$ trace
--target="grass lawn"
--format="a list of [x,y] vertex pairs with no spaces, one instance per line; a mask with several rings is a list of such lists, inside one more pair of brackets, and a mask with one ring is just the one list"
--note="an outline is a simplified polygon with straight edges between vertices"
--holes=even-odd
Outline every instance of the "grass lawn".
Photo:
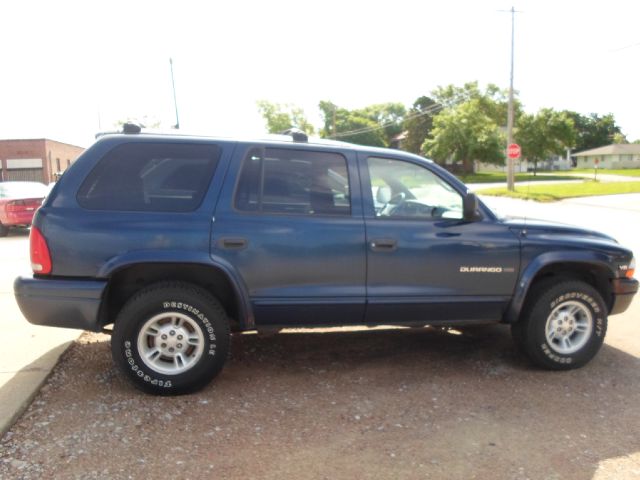
[[[598,169],[598,174],[606,174],[626,176],[636,177],[640,177],[640,169],[610,169],[612,170],[604,169]],[[590,174],[594,175],[594,169],[593,168],[589,169],[573,169],[569,171],[573,173]]]
[[640,182],[628,182],[602,183],[590,181],[581,183],[550,185],[543,185],[516,187],[515,192],[510,192],[505,188],[495,188],[478,190],[477,193],[481,195],[504,196],[523,199],[529,199],[541,202],[551,202],[567,198],[590,196],[635,193],[640,193]]
[[[495,173],[480,173],[465,175],[458,175],[458,178],[465,183],[492,183],[507,182],[506,173],[497,172]],[[576,178],[568,175],[539,175],[535,176],[530,173],[517,173],[515,176],[515,182],[524,181],[537,181],[560,180],[576,180]]]

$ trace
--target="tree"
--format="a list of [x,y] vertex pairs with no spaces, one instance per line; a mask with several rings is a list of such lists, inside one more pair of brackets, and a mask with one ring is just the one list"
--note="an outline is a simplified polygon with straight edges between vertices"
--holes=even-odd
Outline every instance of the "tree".
[[400,103],[389,102],[389,103],[376,104],[368,106],[362,109],[354,110],[353,113],[373,121],[381,127],[384,133],[385,141],[385,146],[389,146],[395,137],[403,132],[403,123],[406,113],[406,109],[404,105]]
[[473,173],[474,160],[487,163],[504,164],[504,140],[495,121],[488,115],[481,99],[474,98],[447,109],[438,114],[434,119],[434,124],[431,134],[431,138],[426,140],[422,147],[425,153],[439,163],[444,163],[448,160],[455,162],[462,162],[464,174]]
[[629,142],[624,134],[620,133],[615,133],[613,136],[612,143],[617,144],[628,144]]
[[574,122],[576,133],[575,151],[579,152],[611,144],[614,140],[614,135],[622,133],[620,127],[616,125],[613,114],[609,114],[602,116],[592,112],[588,117],[575,112],[569,111],[565,112]]
[[434,100],[427,96],[422,96],[415,101],[404,121],[404,131],[406,131],[406,137],[404,141],[404,149],[415,154],[420,154],[422,151],[422,145],[429,135],[433,127],[433,121],[438,105]]
[[339,107],[329,101],[320,101],[319,106],[324,122],[324,126],[320,133],[322,137],[335,139],[363,145],[383,147],[388,145],[386,140],[384,128],[376,121],[374,111],[365,112],[365,109],[352,111]]
[[315,129],[307,120],[303,110],[300,108],[290,104],[281,104],[269,102],[265,100],[261,100],[257,102],[258,108],[266,123],[266,126],[269,133],[280,133],[291,128],[297,128],[308,134],[313,134]]
[[557,112],[551,109],[542,109],[536,114],[522,114],[518,121],[515,136],[516,142],[520,144],[523,156],[534,163],[534,175],[537,170],[537,162],[546,159],[552,155],[561,155],[575,143],[575,130],[573,120],[566,112]]
[[[507,122],[508,102],[508,90],[502,90],[494,84],[489,84],[483,92],[479,86],[477,81],[465,83],[462,87],[451,85],[436,88],[432,93],[433,99],[445,108],[452,108],[457,105],[474,100],[478,102],[478,108],[494,121],[499,126],[506,126]],[[518,118],[522,109],[519,101],[514,98],[514,120]]]

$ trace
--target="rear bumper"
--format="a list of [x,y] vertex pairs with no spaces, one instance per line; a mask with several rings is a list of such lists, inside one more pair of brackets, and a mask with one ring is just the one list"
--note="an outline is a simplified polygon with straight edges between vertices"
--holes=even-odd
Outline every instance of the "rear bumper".
[[35,212],[35,208],[34,210],[15,212],[6,212],[6,218],[1,222],[6,226],[31,225],[32,223]]
[[618,314],[624,312],[629,307],[634,296],[637,292],[639,283],[636,279],[619,278],[612,280],[612,286],[613,300],[610,315]]
[[33,324],[96,331],[100,331],[102,327],[99,321],[99,310],[104,291],[107,285],[106,281],[79,280],[45,279],[29,277],[18,277],[14,282],[14,294],[20,309],[27,320]]

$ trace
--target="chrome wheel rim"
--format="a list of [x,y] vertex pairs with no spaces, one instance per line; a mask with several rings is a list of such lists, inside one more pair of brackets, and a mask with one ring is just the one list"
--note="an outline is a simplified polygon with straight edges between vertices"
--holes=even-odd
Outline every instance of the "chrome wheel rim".
[[139,354],[144,364],[157,373],[175,375],[186,372],[196,364],[203,355],[205,341],[203,332],[197,323],[190,317],[180,312],[164,312],[149,319],[142,327],[138,335],[137,345]]
[[593,328],[593,317],[590,311],[583,303],[576,301],[566,301],[555,307],[547,319],[545,331],[547,343],[556,352],[564,355],[568,355],[574,353],[584,347],[591,335]]

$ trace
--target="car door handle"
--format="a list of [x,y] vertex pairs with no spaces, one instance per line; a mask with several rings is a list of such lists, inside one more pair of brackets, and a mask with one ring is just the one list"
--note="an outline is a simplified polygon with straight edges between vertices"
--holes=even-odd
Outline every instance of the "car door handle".
[[384,252],[389,252],[397,250],[397,241],[394,239],[376,239],[371,241],[370,246],[373,251]]
[[440,232],[436,234],[436,237],[445,238],[455,237],[460,236],[460,233],[446,232]]
[[238,250],[246,248],[248,244],[247,240],[243,238],[233,237],[235,238],[222,238],[218,241],[218,245],[225,249]]

